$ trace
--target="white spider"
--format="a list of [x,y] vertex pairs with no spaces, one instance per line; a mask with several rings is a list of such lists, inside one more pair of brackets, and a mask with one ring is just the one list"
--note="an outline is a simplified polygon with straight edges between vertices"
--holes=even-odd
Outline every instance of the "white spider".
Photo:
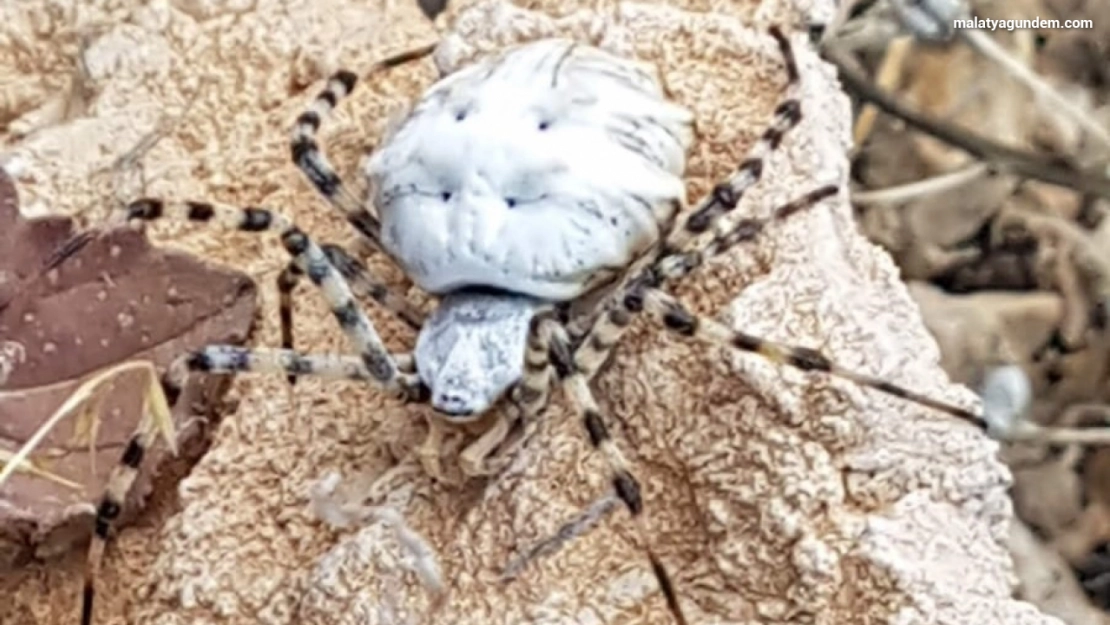
[[[691,313],[666,291],[670,283],[688,275],[709,258],[739,243],[755,241],[767,225],[810,207],[838,190],[828,186],[809,191],[763,218],[739,217],[735,210],[744,191],[761,179],[764,157],[802,117],[800,102],[788,96],[775,110],[771,123],[734,174],[688,210],[682,177],[692,134],[692,114],[667,99],[652,68],[570,40],[548,39],[510,48],[451,74],[431,87],[363,168],[370,191],[367,203],[352,197],[313,139],[323,119],[354,86],[356,74],[340,70],[298,119],[292,135],[292,159],[318,189],[368,241],[395,261],[419,287],[440,299],[427,320],[401,296],[392,293],[338,245],[318,245],[288,219],[271,210],[145,198],[128,205],[126,218],[144,220],[172,217],[247,231],[277,231],[292,260],[280,279],[283,348],[275,349],[210,346],[183,357],[166,378],[167,394],[172,397],[180,390],[182,372],[268,372],[367,381],[412,401],[430,402],[444,421],[473,422],[505,398],[518,409],[497,411],[491,427],[460,456],[466,474],[488,474],[505,466],[492,457],[518,420],[528,421],[543,412],[554,377],[577,410],[590,441],[608,463],[615,495],[638,520],[643,509],[639,485],[614,442],[588,385],[635,316],[645,312],[675,334],[755,353],[804,370],[824,372],[979,423],[977,415],[836,365],[818,351],[773,343]],[[303,274],[319,287],[357,355],[302,354],[291,349],[291,291]],[[101,548],[151,436],[134,437],[98,509],[95,543]],[[355,298],[368,296],[420,331],[412,354],[390,354]],[[513,562],[512,572],[586,530],[608,509],[605,502]],[[686,622],[665,566],[647,546],[653,570],[676,622]],[[787,36],[775,27],[770,32],[780,47],[789,90],[800,78]],[[382,61],[374,70],[381,71],[430,53],[430,47]],[[85,594],[87,624],[95,575],[89,574]]]

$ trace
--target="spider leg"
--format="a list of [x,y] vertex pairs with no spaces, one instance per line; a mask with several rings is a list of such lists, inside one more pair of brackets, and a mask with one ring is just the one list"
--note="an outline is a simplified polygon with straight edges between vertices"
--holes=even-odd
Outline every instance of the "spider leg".
[[[712,319],[696,317],[671,295],[659,289],[660,281],[684,277],[713,256],[723,252],[736,244],[756,240],[769,222],[783,219],[812,206],[837,192],[836,186],[825,186],[814,190],[776,209],[769,219],[744,218],[728,225],[725,218],[720,218],[714,232],[695,238],[686,250],[664,256],[656,263],[654,272],[644,272],[624,293],[620,306],[633,315],[644,310],[670,330],[680,335],[697,338],[713,344],[727,345],[740,350],[759,354],[775,362],[807,371],[817,371],[852,381],[860,385],[952,415],[980,427],[985,426],[982,417],[975,412],[937,400],[884,380],[844,368],[816,350],[774,342],[740,331],[735,331]],[[599,335],[612,335],[617,328],[601,328]],[[608,343],[600,340],[583,344]],[[599,357],[593,356],[591,362]]]
[[358,352],[373,380],[389,392],[420,401],[427,394],[427,390],[414,375],[402,372],[394,359],[385,347],[373,324],[357,304],[348,283],[330,261],[326,253],[289,219],[277,213],[261,208],[240,208],[226,205],[197,202],[165,201],[147,198],[132,202],[126,209],[126,218],[150,221],[165,217],[208,223],[227,228],[253,232],[268,231],[279,231],[282,244],[291,257],[323,294],[339,326]]
[[628,282],[611,302],[605,314],[600,315],[574,355],[576,366],[592,375],[601,366],[636,314],[646,312],[662,323],[664,327],[675,333],[761,355],[775,362],[808,371],[817,371],[849,380],[866,387],[932,408],[983,427],[981,416],[967,409],[941,402],[887,381],[843,368],[816,350],[773,342],[741,331],[735,331],[712,319],[696,317],[671,295],[659,289],[663,281],[686,276],[712,256],[740,243],[756,240],[768,223],[786,218],[836,193],[836,187],[826,185],[776,209],[771,217],[762,219],[747,218],[739,220],[728,228],[719,225],[714,232],[696,238],[685,250],[666,255]]
[[525,354],[524,370],[522,378],[513,391],[513,398],[520,407],[525,419],[535,417],[542,413],[549,400],[552,375],[555,373],[550,361],[550,351],[554,334],[557,330],[558,324],[554,319],[544,316],[536,319],[529,337]]
[[[569,339],[564,332],[556,332],[551,337],[551,362],[565,392],[581,417],[583,426],[594,449],[598,451],[607,464],[615,494],[628,510],[638,530],[640,541],[647,553],[653,573],[664,596],[669,610],[679,625],[686,625],[687,621],[679,603],[671,577],[646,538],[648,533],[643,526],[643,502],[639,480],[634,476],[623,454],[613,440],[601,411],[589,386],[591,376],[577,366]],[[580,518],[561,529],[555,540],[559,545],[573,537],[575,531],[586,531],[602,517],[607,509],[603,506],[595,511],[596,506],[591,506],[588,512],[596,512]],[[542,544],[531,551],[541,554],[553,549],[551,541],[545,541],[549,546]]]
[[[730,178],[717,184],[680,222],[667,236],[665,249],[678,249],[684,247],[690,238],[705,232],[722,217],[734,211],[746,191],[760,181],[763,173],[764,159],[781,145],[783,139],[802,119],[801,103],[797,98],[792,97],[781,102],[775,109],[772,121]],[[800,83],[800,76],[793,50],[787,38],[777,25],[769,29],[779,46],[788,78],[787,93],[794,91]]]
[[660,281],[671,281],[685,277],[710,259],[727,251],[738,244],[755,242],[770,224],[785,220],[798,213],[811,208],[838,192],[836,185],[827,185],[812,190],[805,194],[777,207],[770,216],[762,218],[745,217],[731,222],[726,215],[722,215],[711,231],[690,239],[684,247],[661,255],[651,268],[640,273],[638,277],[628,283],[649,281],[656,287]]
[[[293,349],[294,345],[293,330],[293,292],[304,273],[295,260],[291,260],[279,275],[276,280],[277,289],[279,294],[279,316],[281,339],[281,347],[287,349]],[[291,374],[286,377],[290,385],[295,384],[296,376]]]
[[172,402],[179,396],[188,373],[197,372],[212,374],[257,373],[284,374],[291,376],[308,376],[351,381],[375,381],[374,377],[363,358],[358,356],[337,354],[305,354],[291,349],[253,348],[230,345],[209,345],[180,357],[171,365],[163,379],[166,394]]
[[[753,240],[771,222],[782,220],[818,201],[829,188],[825,187],[805,197],[820,196],[808,201],[802,198],[779,208],[771,217],[763,219],[744,219],[735,224],[726,223],[745,193],[761,179],[766,156],[779,147],[787,133],[798,125],[802,117],[800,101],[791,97],[777,106],[770,124],[734,173],[727,179],[720,182],[688,212],[671,226],[662,247],[638,260],[629,269],[625,278],[600,307],[602,311],[584,333],[585,337],[575,354],[576,363],[591,378],[606,359],[613,346],[617,343],[634,315],[619,305],[619,298],[636,281],[648,280],[654,285],[658,283],[657,272],[666,278],[690,272],[705,259],[743,241]],[[800,74],[792,47],[787,37],[777,25],[768,30],[779,46],[788,79],[787,92],[795,90],[800,83]]]
[[[525,374],[514,390],[514,400],[528,419],[540,414],[545,407],[549,398],[551,377],[554,372],[551,360],[552,337],[562,330],[557,321],[549,317],[538,318],[530,336],[525,359]],[[530,562],[557,552],[562,546],[588,531],[602,519],[621,505],[621,501],[614,493],[610,493],[590,506],[574,519],[564,524],[556,534],[533,545],[514,558],[505,568],[502,579],[509,580],[516,577]]]
[[412,329],[419,331],[423,324],[425,315],[403,295],[393,291],[387,286],[376,278],[364,263],[350,254],[338,244],[322,244],[321,248],[332,264],[347,281],[356,297],[371,299],[391,312]]
[[762,218],[743,218],[731,224],[726,223],[728,214],[718,215],[717,222],[711,230],[688,240],[684,249],[675,250],[633,267],[629,277],[606,300],[601,312],[578,345],[574,355],[575,365],[591,379],[606,360],[639,310],[635,302],[627,302],[629,294],[646,287],[657,287],[664,281],[683,277],[690,273],[711,257],[724,252],[738,244],[756,241],[769,224],[781,221],[811,207],[837,192],[836,186],[823,186],[775,209],[770,216]]
[[[380,248],[380,221],[368,211],[360,200],[351,193],[319,147],[316,136],[323,119],[333,111],[339,101],[351,93],[358,80],[358,76],[349,70],[339,70],[329,78],[325,87],[297,119],[291,134],[291,156],[294,163],[304,174],[322,196],[339,209],[354,228]],[[425,46],[387,58],[375,64],[370,71],[371,75],[430,54],[435,46]]]
[[[492,475],[500,472],[513,457],[513,452],[530,437],[539,416],[547,405],[550,396],[551,378],[554,372],[549,357],[552,334],[558,326],[557,322],[549,316],[539,316],[534,319],[530,329],[525,354],[522,378],[510,391],[510,398],[514,406],[501,411],[496,417],[496,422],[475,441],[466,447],[460,455],[460,462],[464,473],[471,477]],[[523,433],[507,447],[499,448],[507,439],[518,420],[523,422]],[[490,454],[497,448],[496,457]]]
[[80,625],[91,625],[96,581],[99,577],[102,562],[113,523],[121,514],[126,497],[137,478],[139,469],[146,451],[155,441],[159,434],[152,411],[146,409],[135,432],[125,447],[118,464],[112,469],[104,492],[96,509],[93,535],[88,550],[84,577]]
[[[763,355],[775,361],[810,371],[819,371],[847,379],[894,396],[916,402],[980,424],[978,416],[966,410],[940,402],[883,380],[851,371],[839,366],[815,350],[784,345],[732,330],[711,319],[696,317],[671,296],[657,288],[662,281],[687,275],[709,258],[737,244],[756,240],[768,224],[785,219],[816,204],[837,192],[835,185],[817,189],[779,207],[767,219],[744,218],[729,226],[717,226],[714,232],[690,239],[685,250],[668,254],[635,275],[618,289],[615,297],[608,300],[602,312],[594,317],[594,324],[572,352],[564,334],[551,346],[555,370],[582,418],[592,444],[605,458],[610,468],[617,497],[637,519],[642,511],[639,486],[623,457],[613,443],[588,385],[636,315],[645,311],[673,332]],[[507,566],[504,577],[512,577],[530,561],[549,554],[596,525],[615,505],[611,499],[600,499],[571,521],[563,525],[555,535],[531,547]],[[671,610],[680,622],[685,622],[667,572],[657,558],[649,552],[653,568]],[[723,213],[717,216],[717,222],[725,222]]]
[[[423,323],[423,314],[403,296],[391,290],[376,278],[364,264],[338,245],[325,243],[320,246],[330,262],[347,282],[355,297],[372,299],[399,318],[414,330],[419,330]],[[292,292],[299,283],[304,271],[294,258],[277,277],[282,348],[293,349],[293,334],[292,330],[293,304]],[[290,375],[288,379],[291,384],[295,383],[295,376]]]
[[724,345],[743,351],[758,354],[774,362],[794,367],[806,372],[815,371],[852,381],[857,384],[946,413],[982,428],[984,424],[980,415],[972,411],[934,399],[883,379],[853,371],[838,365],[818,350],[771,341],[739,330],[733,330],[726,325],[711,318],[694,315],[672,296],[656,288],[640,288],[629,293],[624,302],[635,312],[645,311],[670,331],[681,336],[696,338],[712,345]]
[[[212,374],[253,373],[282,373],[292,375],[363,381],[374,379],[362,358],[355,356],[328,354],[303,354],[286,349],[247,348],[229,345],[210,345],[178,358],[171,364],[162,380],[162,387],[168,403],[172,406],[179,398],[188,374],[193,371]],[[119,462],[112,470],[104,492],[96,510],[94,532],[88,552],[84,579],[81,624],[91,625],[96,582],[113,524],[121,514],[125,499],[134,483],[144,456],[160,434],[151,411],[146,411],[137,428],[126,446]]]

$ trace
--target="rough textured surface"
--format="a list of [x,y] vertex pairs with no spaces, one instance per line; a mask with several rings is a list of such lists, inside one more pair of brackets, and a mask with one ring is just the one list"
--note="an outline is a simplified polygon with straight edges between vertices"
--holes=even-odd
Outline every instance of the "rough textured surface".
[[[497,584],[498,573],[515,550],[545,536],[606,490],[605,475],[561,398],[547,412],[543,428],[499,479],[459,486],[428,483],[409,454],[425,432],[421,412],[384,400],[368,388],[306,380],[290,391],[280,378],[251,378],[236,382],[243,403],[222,423],[214,447],[180,488],[180,502],[156,507],[149,523],[125,532],[110,553],[97,622],[182,623],[665,623],[668,618],[623,512],[509,585]],[[971,428],[930,412],[843,384],[673,340],[638,322],[597,386],[642,479],[654,547],[671,569],[691,622],[828,623],[1057,623],[1010,597],[1008,474],[995,458],[997,447]],[[286,161],[288,127],[324,74],[339,63],[355,68],[434,35],[413,4],[346,1],[230,3],[180,1],[81,3],[80,20],[51,3],[32,9],[34,17],[0,21],[19,33],[20,54],[0,56],[0,84],[9,84],[13,72],[44,77],[0,103],[0,120],[43,106],[17,120],[24,128],[47,113],[73,62],[75,22],[97,34],[85,56],[96,93],[84,117],[53,125],[15,143],[12,150],[32,194],[66,211],[138,192],[90,175],[135,144],[163,110],[178,111],[199,86],[190,114],[145,156],[146,192],[279,206],[323,240],[349,240],[342,224]],[[606,5],[599,13],[552,0],[532,0],[527,6],[563,16],[556,21],[500,2],[460,3],[440,18],[455,26],[439,58],[452,67],[479,51],[542,35],[572,36],[659,63],[665,87],[696,114],[699,137],[691,154],[687,188],[694,197],[733,167],[762,130],[781,94],[782,75],[763,25],[828,16],[832,4],[689,1],[682,8],[651,4]],[[840,200],[777,227],[759,247],[738,250],[708,267],[679,292],[699,312],[726,311],[746,330],[822,348],[849,366],[884,375],[938,397],[970,403],[971,395],[948,384],[937,363],[939,356],[889,258],[858,236],[847,204]],[[796,36],[803,75],[805,120],[768,164],[765,184],[745,198],[742,210],[757,213],[819,184],[846,180],[849,110],[832,74]],[[376,479],[401,456],[400,468],[381,483],[396,487],[389,499],[438,553],[451,596],[435,618],[425,614],[432,600],[400,558],[397,541],[381,522],[342,532],[326,528],[308,509],[309,489],[328,472],[338,471],[351,491]],[[392,71],[345,102],[323,136],[333,160],[348,175],[394,114],[434,76],[431,62]],[[4,579],[3,623],[65,623],[74,617],[79,586],[75,567],[56,566]],[[285,260],[274,240],[167,227],[159,232],[180,246],[235,264],[266,281]],[[345,347],[319,299],[305,288],[298,304],[298,344],[321,352]],[[380,311],[373,312],[385,340],[396,349],[411,345],[412,334]],[[276,319],[268,318],[258,342],[277,345]],[[264,289],[263,308],[276,311],[275,291]]]
[[[124,228],[76,231],[69,217],[21,219],[14,184],[0,169],[0,323],[0,448],[11,453],[21,447],[88,378],[110,366],[132,360],[147,360],[164,369],[178,354],[211,342],[243,343],[247,337],[255,309],[255,286],[245,274],[205,265],[180,252],[167,253],[149,244],[140,233]],[[99,392],[95,421],[71,417],[52,429],[29,458],[38,467],[70,483],[66,485],[42,476],[17,473],[0,488],[0,569],[21,565],[33,557],[45,558],[87,541],[92,529],[92,512],[123,449],[139,422],[149,379],[137,371],[119,376]],[[193,450],[204,421],[191,416],[210,413],[227,381],[193,377],[174,413],[178,447]],[[150,479],[167,459],[162,446],[149,455],[130,498],[133,505],[150,491]],[[121,523],[126,523],[137,506],[131,505]]]

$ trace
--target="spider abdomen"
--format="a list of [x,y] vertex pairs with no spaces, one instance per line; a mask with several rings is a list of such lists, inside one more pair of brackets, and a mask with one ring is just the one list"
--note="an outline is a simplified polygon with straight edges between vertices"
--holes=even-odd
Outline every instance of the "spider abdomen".
[[684,197],[685,152],[692,138],[690,112],[667,100],[656,78],[636,63],[568,40],[548,39],[509,49],[451,74],[432,87],[415,106],[410,116],[387,140],[366,166],[374,203],[382,221],[382,243],[422,289],[439,295],[470,285],[488,286],[550,300],[569,300],[582,294],[597,271],[622,267],[659,236],[659,224],[671,216]]

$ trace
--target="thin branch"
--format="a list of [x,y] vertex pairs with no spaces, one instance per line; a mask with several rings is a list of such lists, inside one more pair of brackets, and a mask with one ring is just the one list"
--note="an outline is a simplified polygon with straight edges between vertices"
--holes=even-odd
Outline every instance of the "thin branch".
[[1036,101],[1044,107],[1053,111],[1057,110],[1069,116],[1088,133],[1101,142],[1104,148],[1110,149],[1110,132],[1067,98],[1063,96],[1053,87],[1027,66],[1016,59],[990,36],[986,32],[974,29],[960,29],[958,33],[971,48],[997,64],[1015,79],[1030,89],[1034,94]]
[[876,2],[862,13],[837,26],[832,32],[827,28],[819,43],[822,47],[835,44],[847,50],[856,51],[862,50],[879,52],[885,49],[892,40],[904,34],[895,20],[889,19],[886,3]]
[[[902,70],[906,59],[914,46],[914,39],[910,36],[900,36],[891,41],[886,49],[875,79],[876,84],[880,87],[886,89],[896,88],[902,78]],[[870,134],[880,111],[871,103],[864,105],[857,118],[853,133],[854,143],[858,146],[863,144]]]
[[837,67],[840,79],[846,88],[864,101],[873,103],[886,113],[898,118],[910,126],[993,165],[995,170],[1025,178],[1033,179],[1110,199],[1110,182],[1099,168],[1078,169],[1062,163],[1060,159],[1048,158],[1035,153],[1008,147],[955,125],[910,109],[901,103],[892,95],[872,85],[848,54],[834,46],[827,46],[822,51],[823,58]]
[[862,0],[843,0],[837,4],[833,17],[826,25],[820,40],[823,43],[830,41],[839,35],[841,29],[849,20],[851,14],[854,9]]
[[1110,445],[1110,428],[1068,428],[1039,426],[1030,422],[1025,422],[1020,429],[1006,438],[1006,442],[1027,442],[1062,445],[1066,444],[1097,445]]
[[969,183],[978,179],[991,171],[991,166],[981,162],[975,162],[963,168],[914,182],[887,188],[855,192],[851,196],[852,202],[860,204],[897,204],[916,199],[945,192]]

